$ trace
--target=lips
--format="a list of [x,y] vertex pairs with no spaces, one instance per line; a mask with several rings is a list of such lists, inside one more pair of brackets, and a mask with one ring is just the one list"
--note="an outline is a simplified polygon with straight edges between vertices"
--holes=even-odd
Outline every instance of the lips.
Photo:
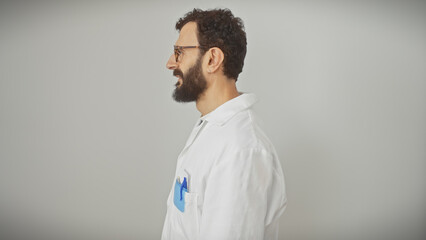
[[182,85],[183,82],[182,77],[183,76],[177,75],[174,76],[178,78],[178,79],[175,85],[177,87],[181,85]]
[[183,82],[182,77],[180,75],[176,75],[174,76],[178,78],[178,79],[175,85],[176,87],[180,86]]
[[173,72],[173,76],[177,77],[178,78],[178,82],[174,85],[177,87],[181,85],[182,85],[183,81],[183,74],[179,69],[175,69]]

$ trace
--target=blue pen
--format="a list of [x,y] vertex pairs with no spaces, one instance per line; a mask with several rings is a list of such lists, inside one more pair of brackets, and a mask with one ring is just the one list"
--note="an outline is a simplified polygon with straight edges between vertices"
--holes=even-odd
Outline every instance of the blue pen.
[[180,189],[180,200],[184,199],[183,198],[183,194],[182,193],[183,189],[187,190],[187,181],[185,176],[184,179]]

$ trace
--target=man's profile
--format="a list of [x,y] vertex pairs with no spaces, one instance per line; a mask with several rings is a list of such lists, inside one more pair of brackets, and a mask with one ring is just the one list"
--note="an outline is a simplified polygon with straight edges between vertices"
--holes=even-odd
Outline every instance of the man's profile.
[[174,47],[174,51],[167,63],[167,68],[173,71],[173,75],[178,78],[172,98],[179,102],[195,102],[201,116],[196,123],[182,151],[178,157],[175,178],[167,202],[167,212],[162,233],[162,240],[177,239],[229,240],[244,239],[278,239],[279,218],[285,210],[287,201],[285,191],[284,178],[278,157],[272,144],[258,125],[256,116],[251,108],[258,99],[252,94],[238,92],[236,82],[243,68],[247,42],[242,20],[236,17],[227,9],[202,10],[194,9],[178,20],[175,27],[180,33]]

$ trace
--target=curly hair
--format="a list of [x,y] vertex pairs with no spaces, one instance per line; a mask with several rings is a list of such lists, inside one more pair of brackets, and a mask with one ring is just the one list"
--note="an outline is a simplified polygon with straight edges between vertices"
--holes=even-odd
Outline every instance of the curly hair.
[[244,59],[247,51],[246,46],[247,44],[246,35],[243,22],[240,18],[234,16],[229,9],[215,9],[203,11],[202,9],[194,9],[178,20],[175,27],[179,32],[186,23],[191,22],[195,22],[197,25],[197,35],[200,46],[201,54],[204,55],[211,47],[217,47],[221,49],[224,54],[223,69],[224,75],[237,81],[238,76],[242,71],[244,63]]

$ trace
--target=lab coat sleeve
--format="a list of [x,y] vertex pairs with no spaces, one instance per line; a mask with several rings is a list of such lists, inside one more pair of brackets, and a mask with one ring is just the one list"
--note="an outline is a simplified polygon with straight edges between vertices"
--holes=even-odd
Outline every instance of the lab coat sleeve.
[[273,187],[274,174],[276,174],[271,154],[262,149],[244,149],[226,155],[219,159],[213,166],[206,185],[202,214],[200,224],[200,239],[207,240],[228,240],[246,239],[255,240],[264,238],[264,228],[268,221],[267,210],[269,202],[268,198]]

